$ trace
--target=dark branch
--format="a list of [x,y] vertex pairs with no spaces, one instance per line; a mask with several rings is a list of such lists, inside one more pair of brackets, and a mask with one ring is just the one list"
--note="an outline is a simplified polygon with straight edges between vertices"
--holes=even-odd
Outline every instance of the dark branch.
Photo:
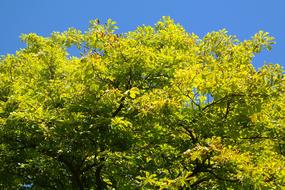
[[202,183],[202,182],[207,181],[211,178],[207,177],[204,177],[206,178],[202,178],[198,180],[192,184],[190,185],[191,189],[195,188],[197,186]]
[[226,108],[226,112],[223,118],[225,121],[227,119],[230,109],[230,103],[228,100]]
[[223,101],[236,97],[242,97],[246,95],[240,94],[229,94],[231,95],[227,95],[215,101],[214,101],[211,103],[202,108],[202,112],[203,111],[209,108],[210,107],[211,107],[217,104],[223,103]]
[[213,171],[208,169],[208,170],[205,171],[209,173],[212,175],[217,179],[222,181],[233,182],[239,182],[239,180],[237,179],[228,179],[221,177],[213,172]]
[[83,173],[87,172],[88,171],[98,165],[98,163],[96,162],[92,163],[94,164],[90,164],[84,167],[81,171]]
[[124,101],[126,97],[125,96],[121,98],[119,107],[114,111],[116,112],[113,112],[112,117],[116,117],[121,110],[123,109],[124,105]]

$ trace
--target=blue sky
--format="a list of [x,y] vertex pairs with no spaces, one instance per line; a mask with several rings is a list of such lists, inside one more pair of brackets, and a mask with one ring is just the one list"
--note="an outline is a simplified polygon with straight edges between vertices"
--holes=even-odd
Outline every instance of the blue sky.
[[254,64],[257,68],[265,62],[278,63],[285,66],[285,29],[285,0],[237,0],[233,1],[227,0],[145,0],[138,1],[130,0],[100,0],[102,1],[91,0],[0,0],[0,21],[1,25],[0,36],[0,55],[4,55],[8,53],[13,53],[20,48],[24,47],[24,44],[20,42],[19,38],[20,34],[33,32],[42,35],[47,36],[54,31],[63,31],[70,27],[75,27],[82,30],[86,29],[91,19],[99,18],[103,22],[110,18],[118,22],[120,28],[118,32],[126,32],[134,29],[138,26],[143,24],[148,25],[153,25],[163,16],[170,16],[185,27],[188,32],[193,32],[201,37],[208,32],[225,28],[232,34],[237,35],[238,38],[242,40],[250,38],[253,34],[260,30],[267,31],[275,37],[277,43],[269,53],[265,51],[254,59]]

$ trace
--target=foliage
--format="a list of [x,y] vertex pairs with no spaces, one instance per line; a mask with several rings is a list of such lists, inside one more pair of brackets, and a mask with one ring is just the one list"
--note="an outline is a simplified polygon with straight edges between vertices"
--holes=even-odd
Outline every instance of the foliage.
[[[285,92],[284,70],[277,64],[267,64],[256,70],[252,64],[253,57],[264,49],[270,49],[274,39],[266,32],[261,31],[253,36],[251,40],[241,41],[224,30],[209,33],[201,39],[194,34],[190,34],[168,17],[163,17],[154,27],[142,26],[121,36],[115,33],[117,27],[115,22],[110,20],[105,24],[100,24],[98,20],[91,21],[89,29],[84,33],[73,28],[61,33],[54,33],[49,37],[42,37],[35,34],[28,34],[20,37],[28,46],[12,55],[3,56],[0,63],[0,166],[0,189],[24,189],[30,185],[32,189],[272,189],[285,189]],[[68,54],[68,47],[77,46],[82,56],[75,57]]]

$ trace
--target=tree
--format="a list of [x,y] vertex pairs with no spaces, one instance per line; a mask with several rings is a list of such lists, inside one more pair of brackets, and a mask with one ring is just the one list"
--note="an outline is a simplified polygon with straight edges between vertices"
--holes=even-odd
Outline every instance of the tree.
[[[89,29],[84,33],[73,28],[61,33],[54,33],[49,37],[42,37],[35,34],[27,34],[20,38],[28,45],[14,54],[3,56],[0,63],[0,151],[0,189],[24,189],[28,186],[33,189],[210,189],[285,189],[285,92],[284,71],[279,64],[266,64],[257,70],[252,64],[253,57],[264,49],[270,49],[274,39],[266,32],[260,31],[249,40],[241,41],[224,30],[209,33],[201,39],[194,34],[190,34],[168,17],[163,17],[154,27],[142,26],[121,36],[115,33],[116,23],[110,20],[102,25],[96,20],[90,22]],[[81,56],[69,56],[68,51],[70,46],[76,46],[81,53]]]

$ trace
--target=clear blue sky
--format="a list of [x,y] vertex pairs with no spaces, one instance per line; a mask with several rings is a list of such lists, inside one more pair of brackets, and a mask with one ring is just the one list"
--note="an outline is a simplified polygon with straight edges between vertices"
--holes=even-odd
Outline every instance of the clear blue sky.
[[226,28],[230,33],[235,35],[242,40],[250,38],[255,33],[260,30],[266,30],[275,37],[277,42],[271,52],[264,52],[255,58],[254,63],[257,68],[265,62],[279,63],[285,67],[285,0],[218,0],[144,0],[138,1],[132,0],[102,0],[98,1],[94,0],[0,0],[0,21],[1,25],[0,36],[0,56],[9,53],[13,53],[24,46],[19,39],[20,34],[34,32],[41,35],[47,36],[54,31],[63,31],[70,27],[75,27],[82,30],[86,29],[91,19],[99,18],[102,22],[110,18],[118,22],[120,28],[118,32],[124,32],[135,29],[138,25],[152,25],[158,21],[162,16],[170,16],[185,27],[187,31],[195,33],[201,37],[211,31]]

